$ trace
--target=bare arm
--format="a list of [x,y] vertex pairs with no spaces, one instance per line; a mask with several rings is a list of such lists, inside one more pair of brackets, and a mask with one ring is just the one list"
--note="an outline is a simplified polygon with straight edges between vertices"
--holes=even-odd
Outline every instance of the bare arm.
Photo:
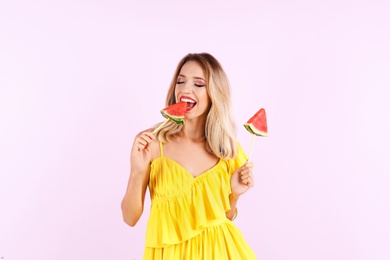
[[121,204],[122,213],[124,222],[131,226],[135,226],[141,216],[143,211],[145,195],[149,178],[150,167],[151,157],[152,159],[150,145],[155,138],[151,132],[144,132],[137,135],[135,139],[131,150],[130,161],[131,166],[130,169],[130,175],[126,192]]
[[237,203],[239,198],[240,197],[237,197],[232,194],[231,193],[229,197],[230,203],[230,210],[226,212],[226,216],[228,219],[233,221],[234,220],[237,213],[236,212]]

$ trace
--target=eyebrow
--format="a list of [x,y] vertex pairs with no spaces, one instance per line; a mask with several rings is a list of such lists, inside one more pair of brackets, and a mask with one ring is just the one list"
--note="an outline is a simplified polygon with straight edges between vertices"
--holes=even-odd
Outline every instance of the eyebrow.
[[[206,80],[201,77],[194,77],[192,78],[199,79],[204,81]],[[179,78],[179,76],[182,77],[186,78],[186,76],[181,74],[178,75]]]

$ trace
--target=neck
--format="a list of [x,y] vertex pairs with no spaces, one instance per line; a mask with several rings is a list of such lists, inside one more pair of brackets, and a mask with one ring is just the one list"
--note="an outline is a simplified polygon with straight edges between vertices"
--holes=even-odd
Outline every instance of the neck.
[[205,132],[205,122],[194,122],[190,120],[188,120],[183,127],[181,132],[180,137],[183,138],[190,140],[194,142],[204,142],[206,141]]

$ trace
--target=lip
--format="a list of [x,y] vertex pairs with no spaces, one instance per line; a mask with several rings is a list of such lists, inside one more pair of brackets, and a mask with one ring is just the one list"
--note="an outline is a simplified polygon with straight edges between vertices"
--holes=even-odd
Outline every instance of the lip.
[[186,96],[181,96],[179,100],[182,101],[187,102],[187,100],[192,101],[194,102],[192,103],[197,103],[193,98]]

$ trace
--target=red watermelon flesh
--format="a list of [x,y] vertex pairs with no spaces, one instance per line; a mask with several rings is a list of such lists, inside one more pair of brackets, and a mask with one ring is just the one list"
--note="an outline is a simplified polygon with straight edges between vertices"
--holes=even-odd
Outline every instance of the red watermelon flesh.
[[187,106],[187,102],[178,102],[161,110],[161,114],[166,118],[171,120],[177,124],[182,125],[184,125],[185,115],[186,117]]
[[265,109],[261,108],[257,113],[244,124],[244,126],[249,132],[258,136],[260,136],[267,137],[268,135],[267,122]]

